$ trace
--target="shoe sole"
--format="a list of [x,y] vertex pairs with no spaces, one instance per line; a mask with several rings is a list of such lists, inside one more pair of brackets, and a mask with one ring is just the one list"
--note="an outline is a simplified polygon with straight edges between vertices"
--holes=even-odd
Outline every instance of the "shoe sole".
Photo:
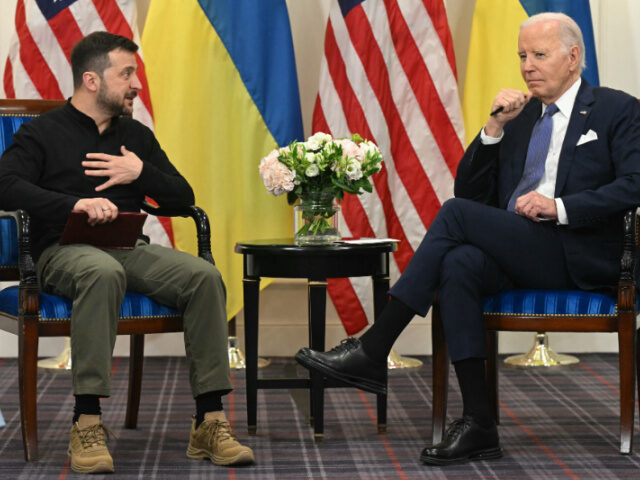
[[313,369],[333,378],[337,379],[343,382],[374,394],[387,394],[387,389],[386,384],[353,376],[334,370],[334,369],[316,361],[312,358],[311,358],[298,353],[295,356],[295,360],[303,366],[309,369]]
[[72,456],[70,451],[68,451],[68,455],[71,460],[70,466],[73,471],[77,473],[110,473],[114,472],[114,466],[113,461],[101,461],[91,466],[87,466],[79,465],[73,462]]
[[220,466],[237,465],[249,464],[254,463],[254,455],[248,451],[241,452],[233,457],[223,457],[212,454],[205,450],[189,447],[186,453],[187,457],[193,459],[199,459],[201,460],[208,459],[213,463]]
[[453,459],[434,458],[429,456],[421,455],[420,460],[423,464],[441,466],[466,463],[471,461],[486,460],[501,458],[503,455],[503,451],[501,447],[496,447],[475,452],[467,456]]

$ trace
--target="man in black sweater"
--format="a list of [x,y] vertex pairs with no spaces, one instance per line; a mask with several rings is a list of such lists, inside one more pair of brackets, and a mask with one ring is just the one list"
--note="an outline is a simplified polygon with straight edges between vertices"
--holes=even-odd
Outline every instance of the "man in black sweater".
[[133,250],[107,250],[84,244],[58,245],[67,219],[72,209],[86,212],[90,226],[111,222],[122,212],[138,212],[146,195],[162,206],[188,206],[194,204],[194,194],[188,183],[172,165],[149,129],[135,120],[120,115],[131,115],[135,97],[140,89],[135,54],[138,47],[126,37],[96,31],[77,43],[71,55],[75,91],[66,105],[24,124],[0,159],[0,208],[7,210],[25,209],[32,218],[33,250],[41,289],[73,300],[71,335],[73,393],[76,399],[69,449],[72,470],[83,473],[109,472],[115,469],[105,442],[106,428],[100,419],[100,397],[110,396],[110,371],[120,306],[126,290],[144,294],[159,302],[179,309],[183,314],[185,343],[192,390],[196,403],[187,455],[191,458],[208,458],[219,466],[253,462],[253,450],[236,442],[222,408],[222,396],[231,391],[227,346],[226,295],[220,272],[209,263],[186,253],[140,241]]

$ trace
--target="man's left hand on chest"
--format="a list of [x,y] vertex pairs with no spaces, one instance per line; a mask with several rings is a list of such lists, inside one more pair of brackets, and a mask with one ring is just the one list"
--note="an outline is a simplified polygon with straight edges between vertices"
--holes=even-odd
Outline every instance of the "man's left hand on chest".
[[127,184],[131,183],[137,179],[142,171],[143,163],[135,153],[127,150],[125,146],[121,146],[122,156],[112,155],[101,153],[90,153],[85,156],[90,160],[82,161],[82,166],[86,168],[85,174],[89,176],[110,177],[107,181],[94,189],[98,192],[119,184]]

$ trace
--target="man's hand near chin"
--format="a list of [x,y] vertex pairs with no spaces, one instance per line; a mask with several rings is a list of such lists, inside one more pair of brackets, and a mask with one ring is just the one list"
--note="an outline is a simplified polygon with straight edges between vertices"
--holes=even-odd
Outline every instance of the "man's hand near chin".
[[501,136],[505,124],[520,114],[520,113],[532,97],[532,92],[523,92],[519,90],[507,89],[501,89],[498,93],[493,102],[491,109],[492,112],[497,112],[490,116],[485,125],[484,130],[485,134],[491,137],[497,138]]
[[117,218],[118,214],[118,207],[106,198],[86,198],[80,200],[74,205],[73,209],[85,212],[88,214],[88,222],[91,226],[111,222]]
[[526,217],[534,221],[538,222],[542,220],[556,220],[558,216],[555,200],[542,195],[535,191],[531,191],[517,199],[515,205],[515,213]]

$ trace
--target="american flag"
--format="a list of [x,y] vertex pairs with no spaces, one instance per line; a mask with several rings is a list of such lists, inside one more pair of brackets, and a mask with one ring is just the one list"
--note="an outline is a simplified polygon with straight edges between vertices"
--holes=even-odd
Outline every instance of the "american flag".
[[[336,138],[358,133],[378,144],[385,160],[383,170],[374,177],[374,193],[358,196],[346,195],[342,203],[341,234],[345,237],[389,237],[401,240],[391,262],[392,284],[403,272],[443,202],[453,196],[453,181],[457,165],[463,153],[464,129],[458,93],[453,45],[442,0],[333,0],[326,31],[318,94],[313,116],[312,130],[330,133]],[[367,317],[373,319],[373,296],[369,281],[361,278],[329,279],[328,290],[348,334],[355,333],[367,325]]]
[[[6,98],[63,99],[70,97],[74,90],[70,62],[71,51],[74,44],[89,33],[96,31],[106,31],[128,37],[140,46],[137,24],[136,0],[17,0],[15,18],[15,30],[5,65],[3,82]],[[134,117],[153,130],[153,114],[142,54],[140,49],[137,54],[138,74],[143,87],[134,101]],[[154,242],[170,246],[172,242],[172,231],[169,219],[160,219],[160,224],[153,216],[145,226],[145,232],[153,238]]]

